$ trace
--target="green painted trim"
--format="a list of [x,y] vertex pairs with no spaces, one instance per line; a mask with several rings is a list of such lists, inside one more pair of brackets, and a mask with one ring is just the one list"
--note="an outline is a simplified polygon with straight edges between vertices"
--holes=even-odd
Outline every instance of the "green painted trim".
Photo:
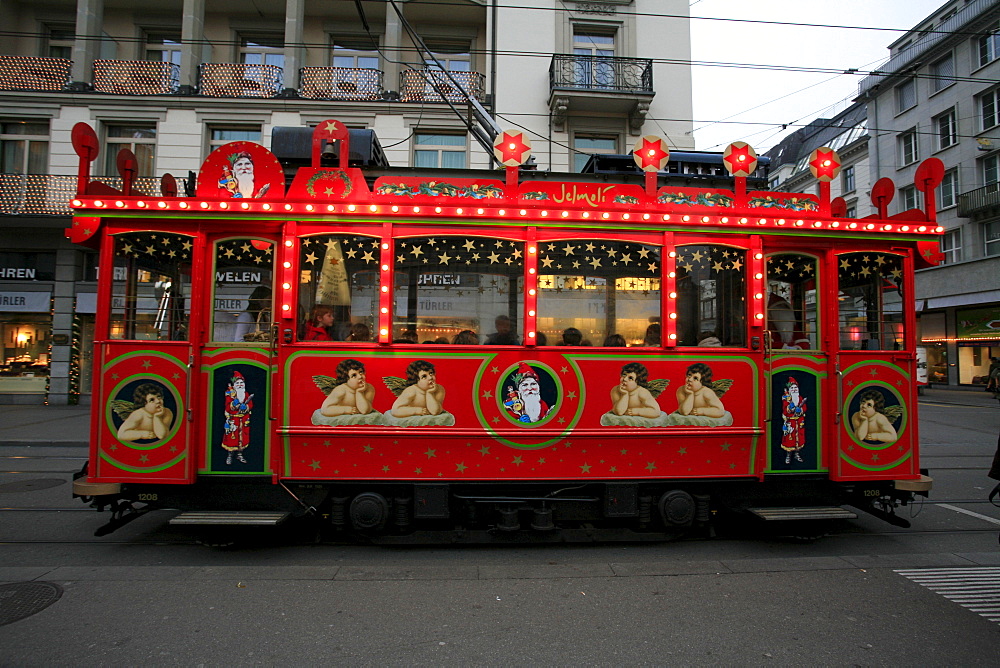
[[883,466],[876,466],[864,465],[852,459],[846,453],[841,452],[839,457],[843,460],[854,466],[863,470],[876,472],[877,471],[885,471],[897,467],[912,457],[912,452],[908,452],[901,457],[901,458]]
[[[210,374],[208,380],[206,388],[206,397],[215,397],[216,387],[212,371],[218,368],[233,365],[253,366],[265,371],[266,385],[265,391],[270,403],[272,383],[271,365],[256,361],[250,361],[243,359],[232,359],[209,365],[202,365],[201,372]],[[269,475],[273,473],[268,467],[271,460],[271,438],[272,432],[265,418],[264,433],[264,470],[255,472],[220,471],[210,468],[199,468],[198,473],[203,473],[217,475],[240,474],[245,475]],[[211,440],[214,426],[220,418],[214,411],[208,417],[208,428],[205,432],[204,454],[206,462],[212,462],[211,451],[213,445]],[[266,413],[270,414],[270,405],[262,408]],[[206,401],[206,406],[211,405],[211,401]]]
[[[102,367],[102,373],[109,370],[114,366],[126,360],[141,356],[150,356],[159,358],[170,361],[180,368],[187,369],[187,364],[174,355],[155,350],[141,350],[118,355],[106,362]],[[126,343],[142,343],[138,341],[130,341]]]
[[[909,381],[912,381],[910,374],[896,364],[882,360],[875,360],[869,359],[852,365],[843,370],[843,376],[847,376],[851,372],[859,367],[870,366],[880,366],[895,369],[901,375]],[[876,353],[880,352],[888,353],[892,351],[867,351]],[[866,384],[870,382],[882,382],[873,380],[871,381],[865,381]]]
[[106,452],[102,451],[99,455],[103,460],[120,469],[134,473],[153,473],[165,470],[179,463],[187,456],[187,452],[183,451],[172,460],[159,466],[149,467],[135,467],[118,462],[109,456]]

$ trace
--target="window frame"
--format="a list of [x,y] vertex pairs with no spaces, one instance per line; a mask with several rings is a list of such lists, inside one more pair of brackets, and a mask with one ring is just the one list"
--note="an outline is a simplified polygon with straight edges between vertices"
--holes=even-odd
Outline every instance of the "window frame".
[[908,210],[920,208],[920,202],[919,193],[914,185],[910,185],[899,188],[899,212],[901,213]]
[[[116,162],[118,152],[123,148],[128,148],[135,153],[137,160],[137,177],[146,178],[155,176],[157,145],[157,136],[158,128],[156,122],[129,121],[128,120],[103,122],[103,135],[105,146],[105,176],[118,176]],[[111,131],[116,128],[129,129],[137,131],[152,131],[152,137],[122,137],[112,136]],[[137,151],[137,146],[152,146],[148,159],[148,169],[143,170],[144,156],[140,155],[143,151]]]
[[[411,146],[411,164],[415,167],[462,169],[468,168],[469,162],[469,138],[467,133],[443,130],[439,131],[435,130],[422,129],[413,131],[413,138]],[[461,146],[461,150],[456,150],[458,144],[420,144],[418,139],[422,137],[461,137],[464,142]],[[461,153],[463,157],[463,165],[459,167],[443,167],[443,157],[445,153],[457,154]],[[436,164],[432,166],[428,165],[417,165],[417,153],[433,153],[437,153]]]
[[853,193],[856,189],[856,174],[855,165],[852,164],[844,167],[841,172],[842,190],[843,193]]
[[947,231],[942,235],[940,243],[940,251],[944,257],[941,264],[953,264],[962,261],[962,227],[958,227]]
[[[621,135],[614,132],[609,132],[578,130],[573,132],[570,154],[570,171],[574,173],[580,173],[591,155],[613,155],[620,154],[621,144]],[[615,145],[610,150],[591,146],[589,151],[578,147],[578,143],[580,139],[601,141],[610,140]],[[578,166],[578,159],[582,161]]]
[[933,119],[935,134],[937,142],[937,150],[940,151],[949,148],[958,144],[958,130],[956,109],[953,107],[934,117]]
[[[979,123],[981,131],[985,131],[1000,125],[1000,86],[986,91],[980,94],[976,97],[977,109],[977,119]],[[988,106],[990,110],[988,114],[987,110]]]
[[1000,24],[994,23],[986,34],[980,35],[976,40],[976,47],[973,51],[976,65],[974,69],[983,67],[996,60],[1000,55]]
[[[894,90],[895,94],[896,114],[901,114],[917,106],[917,86],[915,78],[912,78],[896,86]],[[907,102],[908,93],[912,98],[912,102],[908,106],[904,106]]]
[[898,168],[902,168],[913,164],[919,161],[919,145],[916,127],[914,127],[897,134],[897,152]]
[[[275,65],[284,71],[284,37],[283,33],[259,32],[248,32],[240,32],[237,47],[238,63],[246,65]],[[260,56],[261,62],[257,63],[248,61],[248,56]],[[280,47],[266,45],[265,41],[277,41],[281,43]],[[268,62],[270,57],[276,58],[279,62]]]
[[[959,172],[957,168],[946,170],[941,182],[938,187],[938,195],[937,199],[941,210],[957,206],[960,189],[959,184]],[[946,202],[946,194],[950,194]]]
[[[0,160],[6,152],[5,144],[14,143],[24,144],[21,150],[21,167],[19,171],[8,171],[4,169],[1,173],[8,174],[49,174],[49,153],[51,138],[51,127],[48,119],[32,120],[16,121],[0,120]],[[46,134],[19,134],[6,131],[10,125],[18,125],[26,128],[32,125],[41,125],[46,124]],[[44,144],[43,151],[44,155],[42,171],[35,171],[31,170],[32,156],[32,144]],[[8,164],[3,167],[9,168]]]
[[[929,94],[932,96],[955,84],[955,58],[953,53],[950,52],[932,63],[929,68],[931,93]],[[946,62],[950,64],[951,70],[949,74],[942,74],[939,72],[940,66]]]
[[[168,62],[180,67],[182,55],[182,40],[180,31],[148,29],[144,30],[143,59],[155,62]],[[150,57],[153,52],[159,52],[159,57]],[[167,54],[171,55],[169,59],[164,57]]]
[[[1000,221],[992,221],[983,224],[983,244],[984,256],[991,257],[1000,255]],[[995,235],[997,238],[990,239],[991,235]]]

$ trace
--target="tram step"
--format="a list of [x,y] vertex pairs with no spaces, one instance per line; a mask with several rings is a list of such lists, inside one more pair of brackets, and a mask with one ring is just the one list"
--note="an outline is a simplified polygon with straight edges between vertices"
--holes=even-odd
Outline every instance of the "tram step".
[[750,512],[767,521],[823,520],[828,519],[857,519],[857,514],[838,506],[817,506],[815,507],[787,507],[765,508],[748,508]]
[[277,526],[289,518],[291,514],[286,512],[244,511],[187,511],[179,514],[168,522],[173,525],[227,525],[250,526]]

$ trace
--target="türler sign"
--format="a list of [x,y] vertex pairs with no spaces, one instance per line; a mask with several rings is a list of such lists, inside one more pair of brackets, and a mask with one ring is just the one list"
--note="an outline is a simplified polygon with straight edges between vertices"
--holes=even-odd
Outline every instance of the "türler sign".
[[49,312],[51,308],[51,292],[22,292],[0,291],[0,312]]

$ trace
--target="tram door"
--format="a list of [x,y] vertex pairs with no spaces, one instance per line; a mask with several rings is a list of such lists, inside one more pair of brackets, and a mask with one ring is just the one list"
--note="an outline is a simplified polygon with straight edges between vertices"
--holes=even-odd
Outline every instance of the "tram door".
[[819,313],[819,257],[801,252],[779,252],[768,255],[766,260],[767,302],[766,314],[765,369],[767,373],[768,441],[766,470],[770,473],[793,473],[827,471],[827,449],[833,446],[824,442],[821,417],[821,410],[829,384],[825,382],[828,358],[821,348]]
[[[101,296],[110,299],[107,309],[98,314],[94,364],[95,387],[93,402],[105,408],[96,415],[92,476],[127,482],[183,483],[192,481],[197,461],[192,448],[192,425],[189,412],[192,408],[193,350],[190,339],[193,252],[196,236],[147,230],[112,234],[102,252]],[[110,276],[103,268],[110,265]]]
[[274,268],[277,244],[273,238],[220,233],[207,238],[206,292],[210,299],[207,308],[210,315],[200,353],[200,405],[205,414],[200,418],[200,474],[270,475],[271,470],[271,447],[268,425],[275,341],[272,328]]

